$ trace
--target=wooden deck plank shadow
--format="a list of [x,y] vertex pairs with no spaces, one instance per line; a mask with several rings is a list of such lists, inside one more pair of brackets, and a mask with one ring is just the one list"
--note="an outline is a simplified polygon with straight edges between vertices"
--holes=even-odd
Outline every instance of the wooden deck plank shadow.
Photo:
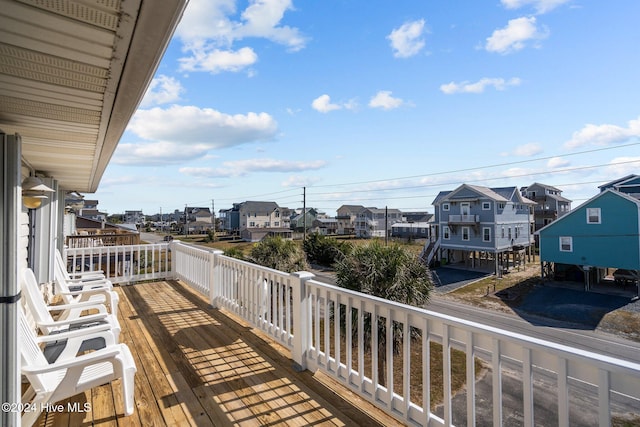
[[131,417],[123,417],[119,382],[74,397],[68,402],[89,403],[94,406],[85,414],[51,413],[41,416],[37,425],[48,426],[86,425],[149,426],[173,426],[178,425],[209,426],[388,426],[400,423],[322,375],[294,370],[289,351],[227,312],[213,309],[203,297],[176,280],[138,284],[116,288],[120,295],[119,318],[122,328],[121,341],[129,345],[137,364],[136,385],[136,411]]

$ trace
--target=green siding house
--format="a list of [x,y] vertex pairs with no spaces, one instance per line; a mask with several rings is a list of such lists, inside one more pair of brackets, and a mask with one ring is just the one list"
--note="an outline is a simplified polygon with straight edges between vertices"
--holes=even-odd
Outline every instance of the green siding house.
[[607,273],[607,269],[626,269],[637,273],[640,268],[640,200],[627,194],[611,189],[607,189],[555,221],[539,230],[540,244],[540,258],[544,277],[552,278],[573,270],[574,277],[566,277],[575,281],[577,272],[581,272],[587,290],[594,281],[600,281]]

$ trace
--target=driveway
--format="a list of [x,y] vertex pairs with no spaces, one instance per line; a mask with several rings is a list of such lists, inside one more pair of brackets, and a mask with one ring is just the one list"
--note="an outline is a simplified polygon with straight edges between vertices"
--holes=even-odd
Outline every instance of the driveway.
[[443,267],[439,267],[432,270],[434,276],[435,292],[440,293],[446,293],[467,285],[478,280],[482,279],[491,275],[491,273],[478,271],[464,270],[455,268]]

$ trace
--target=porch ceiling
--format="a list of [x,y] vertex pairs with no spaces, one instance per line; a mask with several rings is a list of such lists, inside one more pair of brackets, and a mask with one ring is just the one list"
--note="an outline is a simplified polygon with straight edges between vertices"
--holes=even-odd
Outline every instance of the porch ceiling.
[[0,130],[10,134],[17,133],[22,136],[22,155],[35,170],[58,180],[62,189],[86,192],[95,192],[106,167],[129,121],[144,94],[186,5],[188,0],[60,0],[54,1],[32,0],[0,0]]

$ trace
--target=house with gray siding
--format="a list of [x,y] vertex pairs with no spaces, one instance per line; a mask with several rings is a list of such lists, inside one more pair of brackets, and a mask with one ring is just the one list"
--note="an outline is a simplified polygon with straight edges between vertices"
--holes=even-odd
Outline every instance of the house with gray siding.
[[222,222],[226,231],[237,234],[244,240],[253,242],[258,241],[267,236],[277,235],[286,238],[291,238],[292,234],[290,228],[290,216],[291,212],[289,208],[279,207],[276,202],[262,201],[247,201],[240,203],[234,203],[232,208],[220,211]]
[[433,201],[435,209],[435,227],[436,239],[428,244],[423,252],[423,259],[427,262],[434,260],[444,263],[460,263],[470,267],[476,267],[483,262],[487,263],[487,267],[499,272],[506,268],[514,262],[521,262],[533,242],[532,226],[534,202],[521,195],[517,187],[490,188],[476,185],[463,184],[454,190],[441,192]]
[[534,209],[534,232],[539,230],[545,226],[566,214],[571,210],[571,200],[562,196],[562,190],[552,186],[535,182],[527,187],[521,187],[521,194],[528,199],[536,202]]

